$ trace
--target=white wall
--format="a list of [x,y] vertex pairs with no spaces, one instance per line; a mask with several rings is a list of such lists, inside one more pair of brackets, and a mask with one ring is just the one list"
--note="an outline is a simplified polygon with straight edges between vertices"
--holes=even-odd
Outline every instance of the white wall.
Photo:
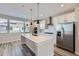
[[75,9],[75,16],[76,28],[76,32],[75,35],[76,33],[75,37],[76,35],[75,39],[76,37],[75,44],[75,53],[79,55],[79,7],[78,7],[76,8]]

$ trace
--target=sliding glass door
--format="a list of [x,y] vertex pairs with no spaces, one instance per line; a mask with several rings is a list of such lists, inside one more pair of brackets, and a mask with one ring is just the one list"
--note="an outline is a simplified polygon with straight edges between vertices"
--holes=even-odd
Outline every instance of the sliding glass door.
[[10,24],[10,33],[20,33],[24,32],[24,22],[22,21],[13,20],[9,20]]
[[28,21],[21,21],[13,19],[6,19],[0,18],[0,33],[29,33],[30,31],[30,22]]

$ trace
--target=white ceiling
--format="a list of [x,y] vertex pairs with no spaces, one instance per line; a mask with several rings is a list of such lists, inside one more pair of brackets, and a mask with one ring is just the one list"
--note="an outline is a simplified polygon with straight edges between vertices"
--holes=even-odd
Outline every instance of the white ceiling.
[[[37,15],[37,4],[35,3],[0,3],[0,14],[3,14],[13,16],[24,18],[29,19],[31,18],[31,14],[30,9],[32,9],[32,19],[36,19]],[[59,6],[62,4],[60,3],[40,3],[39,8],[39,15],[40,19],[47,17],[56,15],[57,14],[61,13],[65,11],[67,11],[74,8],[77,4],[78,5],[79,4],[69,3],[63,3],[64,5],[64,7]],[[24,7],[21,6],[24,5]]]

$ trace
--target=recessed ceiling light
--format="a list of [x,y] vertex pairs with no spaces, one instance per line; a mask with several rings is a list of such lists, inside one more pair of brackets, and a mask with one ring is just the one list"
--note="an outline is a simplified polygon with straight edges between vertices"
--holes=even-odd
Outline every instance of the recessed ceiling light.
[[64,7],[64,4],[59,5],[62,7]]

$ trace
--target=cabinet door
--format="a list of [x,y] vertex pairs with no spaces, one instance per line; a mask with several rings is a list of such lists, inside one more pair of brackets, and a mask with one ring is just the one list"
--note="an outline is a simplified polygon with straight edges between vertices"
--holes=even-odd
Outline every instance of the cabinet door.
[[63,23],[64,21],[64,15],[60,15],[62,16],[58,16],[58,21],[59,23]]
[[75,19],[74,14],[76,13],[72,12],[70,13],[64,14],[59,16],[53,17],[53,24],[61,23],[66,22],[73,22]]
[[58,17],[53,17],[53,24],[56,25],[58,24]]
[[66,14],[64,16],[64,22],[73,22],[75,20],[74,13],[74,12]]

